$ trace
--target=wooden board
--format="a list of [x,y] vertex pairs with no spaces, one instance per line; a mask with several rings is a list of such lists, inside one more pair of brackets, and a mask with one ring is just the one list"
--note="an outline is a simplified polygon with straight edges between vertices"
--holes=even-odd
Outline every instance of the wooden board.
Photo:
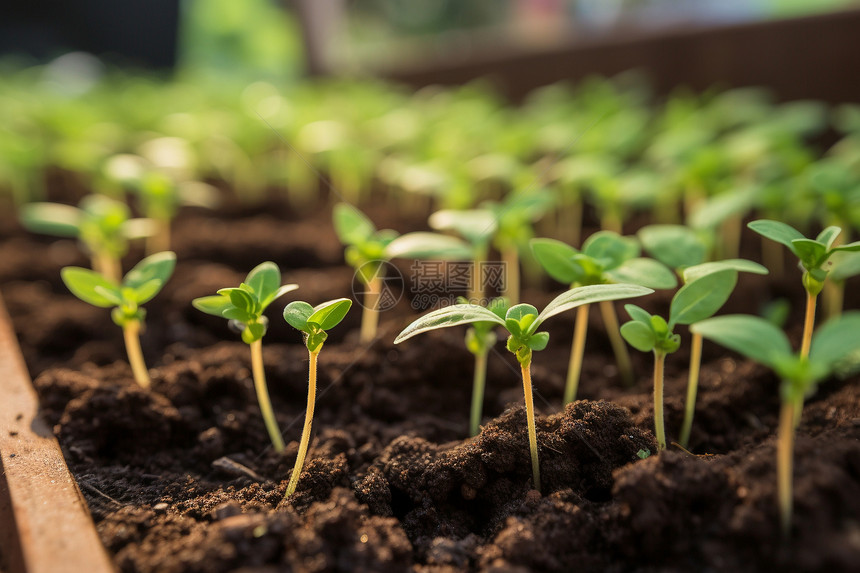
[[38,402],[5,306],[0,298],[0,554],[5,562],[0,566],[7,573],[107,573],[115,570],[99,539],[85,502],[67,467],[60,448],[49,427],[38,417]]

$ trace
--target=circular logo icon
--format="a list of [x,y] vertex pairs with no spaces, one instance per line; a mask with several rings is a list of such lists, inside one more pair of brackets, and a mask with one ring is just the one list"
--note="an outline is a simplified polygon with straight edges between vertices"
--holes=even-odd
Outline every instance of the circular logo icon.
[[359,306],[381,312],[391,309],[398,303],[404,292],[404,280],[402,274],[396,266],[387,261],[375,260],[365,263],[356,269],[352,283],[352,292]]

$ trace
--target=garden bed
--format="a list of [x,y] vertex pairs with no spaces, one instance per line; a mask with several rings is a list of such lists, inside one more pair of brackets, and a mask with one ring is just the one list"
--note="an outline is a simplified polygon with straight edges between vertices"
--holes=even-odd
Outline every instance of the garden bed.
[[[358,344],[358,313],[350,314],[320,354],[319,388],[311,449],[296,495],[284,501],[287,478],[295,460],[307,392],[307,355],[298,334],[277,317],[290,294],[273,306],[271,328],[264,341],[264,360],[275,410],[288,445],[284,456],[272,452],[254,396],[248,347],[219,320],[192,309],[190,301],[226,284],[238,284],[248,270],[263,260],[275,261],[305,301],[350,297],[352,275],[330,223],[330,209],[320,206],[302,219],[277,200],[240,218],[194,210],[184,210],[176,224],[177,269],[161,295],[151,302],[142,347],[152,370],[153,390],[147,393],[134,383],[117,330],[106,311],[85,305],[67,292],[58,275],[62,265],[87,263],[71,241],[55,242],[26,234],[6,218],[0,238],[0,287],[41,401],[42,415],[54,431],[91,512],[102,542],[121,571],[302,571],[717,570],[855,570],[860,551],[860,378],[826,382],[805,407],[796,445],[795,510],[791,542],[781,543],[775,499],[775,431],[779,409],[778,380],[766,369],[706,343],[690,453],[676,448],[640,460],[641,450],[655,452],[649,358],[633,356],[638,381],[626,389],[617,378],[610,348],[596,315],[587,346],[579,401],[560,410],[573,316],[549,324],[550,346],[535,357],[533,366],[544,495],[532,490],[521,382],[515,362],[501,350],[490,357],[483,433],[466,440],[473,361],[459,337],[435,333],[394,347],[393,337],[416,316],[407,296],[382,316],[380,338],[368,346]],[[799,325],[804,296],[798,278],[744,277],[725,311],[754,313],[772,297],[789,297],[794,313],[788,324]],[[675,438],[682,419],[688,354],[683,349],[667,360],[666,421],[670,441]],[[378,206],[369,213],[381,228],[422,229],[424,215],[407,222]],[[546,288],[527,288],[523,298],[541,307],[553,296]],[[657,294],[641,301],[648,310],[666,312],[668,296]],[[845,308],[857,308],[857,294],[849,294]],[[798,328],[788,331],[795,345],[801,336]]]

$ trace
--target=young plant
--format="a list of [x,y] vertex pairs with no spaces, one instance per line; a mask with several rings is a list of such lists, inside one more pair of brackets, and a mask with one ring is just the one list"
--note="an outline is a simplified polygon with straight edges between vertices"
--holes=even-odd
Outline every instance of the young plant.
[[709,249],[709,245],[700,232],[683,225],[661,224],[644,226],[637,232],[637,236],[644,250],[653,258],[680,274],[683,269],[706,262]]
[[748,227],[763,236],[786,246],[799,260],[799,266],[803,269],[802,282],[807,295],[803,334],[800,352],[801,359],[808,357],[814,328],[817,297],[823,288],[832,264],[830,257],[837,252],[860,252],[860,240],[846,245],[833,245],[841,231],[840,227],[830,226],[823,230],[814,240],[807,238],[801,233],[789,225],[778,221],[762,219],[748,223]]
[[489,210],[483,209],[457,210],[447,209],[434,212],[427,221],[432,228],[441,231],[454,231],[462,237],[471,245],[473,266],[471,287],[468,297],[468,302],[474,304],[480,304],[484,294],[484,286],[478,273],[481,264],[487,259],[490,241],[498,229],[498,224],[495,214]]
[[174,252],[161,252],[143,259],[128,272],[120,283],[110,279],[95,271],[78,267],[67,267],[61,270],[61,278],[71,292],[80,299],[98,307],[113,308],[111,315],[113,321],[122,328],[129,362],[136,382],[144,388],[149,388],[151,383],[141,349],[139,337],[144,322],[145,310],[141,306],[156,296],[173,273],[176,259]]
[[808,356],[795,354],[786,335],[777,327],[761,317],[730,315],[712,318],[691,326],[691,330],[772,369],[781,378],[780,395],[782,403],[780,412],[777,443],[777,491],[782,530],[785,537],[790,534],[793,500],[793,453],[795,434],[795,421],[806,397],[815,392],[817,385],[833,373],[856,368],[860,362],[860,336],[860,312],[850,312],[826,323],[814,334]]
[[327,331],[339,324],[346,315],[352,304],[352,300],[341,298],[325,302],[315,307],[304,301],[293,301],[286,306],[283,315],[287,323],[303,333],[304,342],[309,352],[309,364],[308,395],[305,421],[297,457],[286,492],[287,497],[294,493],[304,464],[309,442],[316,396],[317,358],[328,335]]
[[281,453],[284,449],[284,443],[272,408],[265,377],[262,353],[262,338],[268,329],[268,318],[262,314],[267,307],[279,297],[298,288],[296,284],[281,285],[281,275],[278,266],[272,262],[264,262],[251,270],[243,282],[237,287],[223,288],[217,291],[217,295],[201,297],[193,300],[192,305],[197,309],[208,314],[225,318],[235,327],[240,330],[242,340],[251,347],[252,369],[257,398],[268,434],[276,451]]
[[[693,331],[691,341],[691,349],[687,393],[685,405],[685,413],[679,440],[680,445],[685,448],[688,446],[695,408],[699,377],[703,341],[700,334]],[[687,284],[713,273],[722,271],[749,272],[755,274],[768,274],[768,269],[754,262],[742,259],[729,259],[729,260],[710,262],[688,267],[681,272],[683,282]]]
[[129,240],[149,236],[154,230],[151,219],[131,218],[129,208],[123,203],[102,195],[89,195],[80,202],[78,207],[54,203],[31,203],[22,206],[20,216],[22,224],[28,229],[35,232],[64,237],[77,237],[91,258],[93,269],[112,282],[119,283],[121,275],[120,259],[127,253]]
[[345,256],[346,262],[355,269],[358,280],[367,287],[364,297],[360,335],[361,343],[368,343],[375,338],[378,324],[379,306],[383,283],[384,263],[394,258],[436,258],[452,260],[470,258],[473,252],[467,244],[453,237],[431,233],[409,233],[401,236],[395,231],[388,229],[378,231],[373,223],[356,208],[345,203],[339,203],[334,206],[333,215],[334,228],[341,242],[346,245]]
[[[496,342],[497,338],[494,331],[497,325],[493,322],[480,322],[473,322],[471,327],[467,329],[465,340],[467,350],[475,356],[475,361],[473,377],[473,387],[469,431],[471,436],[476,436],[480,431],[485,385],[488,353]],[[505,298],[501,297],[490,300],[487,308],[503,320],[510,305]],[[461,304],[469,304],[469,301],[460,297]]]
[[504,319],[487,308],[470,304],[458,304],[434,311],[418,319],[405,328],[395,339],[395,345],[421,333],[450,326],[487,322],[504,327],[510,335],[507,341],[507,349],[514,354],[520,365],[523,383],[534,487],[540,492],[540,476],[530,367],[533,351],[543,350],[548,344],[549,336],[548,332],[538,332],[538,328],[546,319],[584,304],[640,296],[651,293],[651,289],[635,285],[620,284],[614,285],[605,284],[579,287],[566,291],[554,299],[539,313],[534,306],[526,304],[514,305],[507,310]]
[[673,332],[676,325],[689,325],[711,316],[725,303],[734,288],[737,278],[737,271],[729,268],[706,274],[684,285],[672,299],[668,321],[659,316],[652,315],[640,307],[630,304],[625,305],[625,309],[632,319],[621,327],[620,331],[625,340],[636,349],[645,352],[651,351],[654,355],[654,368],[653,372],[654,386],[653,400],[654,404],[655,433],[659,451],[665,450],[666,444],[663,410],[663,389],[665,356],[679,349],[681,342],[680,335]]
[[[590,236],[585,242],[581,252],[554,239],[535,239],[531,241],[532,251],[547,273],[555,279],[572,287],[611,283],[630,283],[656,289],[672,288],[678,283],[672,272],[658,261],[639,257],[639,246],[635,240],[610,231],[601,231]],[[573,401],[576,397],[584,352],[589,304],[578,307],[564,397],[565,404]],[[611,301],[601,301],[600,308],[607,334],[611,343],[622,380],[629,385],[633,380],[633,373],[629,355],[619,332],[617,314]]]

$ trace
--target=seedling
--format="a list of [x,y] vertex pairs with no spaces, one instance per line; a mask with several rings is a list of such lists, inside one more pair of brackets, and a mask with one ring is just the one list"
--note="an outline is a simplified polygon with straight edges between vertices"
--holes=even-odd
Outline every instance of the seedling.
[[268,329],[268,318],[262,314],[267,307],[279,297],[298,288],[296,284],[281,285],[281,275],[278,266],[272,262],[264,262],[251,270],[243,282],[237,287],[223,288],[217,291],[217,295],[201,297],[192,301],[193,306],[204,313],[225,318],[240,331],[242,340],[251,347],[252,369],[257,398],[268,434],[276,451],[281,453],[284,449],[284,443],[272,408],[264,372],[262,352],[262,339]]
[[405,328],[395,339],[395,345],[421,333],[450,326],[487,322],[504,327],[510,335],[507,341],[507,349],[514,354],[520,365],[523,383],[534,488],[540,491],[540,477],[530,367],[533,351],[543,350],[548,345],[549,333],[537,330],[546,319],[584,304],[640,296],[651,293],[651,289],[635,285],[620,284],[610,285],[604,284],[579,287],[566,291],[554,299],[539,313],[533,305],[520,304],[510,307],[502,318],[488,308],[470,304],[458,304],[434,311],[418,319]]
[[440,210],[431,215],[428,222],[432,228],[442,231],[454,231],[462,237],[471,245],[473,262],[471,287],[468,298],[468,302],[479,305],[485,290],[478,272],[481,263],[487,259],[490,241],[497,231],[498,225],[495,214],[491,210],[481,209],[471,209],[469,210]]
[[625,304],[625,309],[632,319],[621,327],[620,331],[625,340],[636,349],[645,352],[651,351],[654,355],[654,368],[653,372],[654,386],[653,400],[654,404],[655,432],[659,451],[666,449],[666,443],[663,410],[663,389],[665,356],[679,349],[681,342],[680,335],[674,333],[674,327],[679,324],[688,325],[713,315],[726,301],[734,288],[737,278],[737,272],[732,269],[726,269],[704,275],[683,286],[672,299],[668,322],[660,316],[652,315],[643,309],[633,304]]
[[141,306],[156,296],[173,273],[176,259],[174,252],[161,252],[143,259],[126,274],[121,283],[112,280],[95,271],[78,267],[65,267],[61,272],[62,280],[73,294],[82,300],[98,307],[113,308],[111,315],[113,321],[122,328],[129,362],[136,382],[144,388],[149,388],[151,383],[141,349],[139,336],[144,324],[145,310]]
[[779,221],[762,219],[748,223],[748,227],[763,236],[786,246],[799,260],[799,266],[803,269],[802,282],[807,294],[803,334],[800,352],[801,358],[808,357],[814,328],[817,297],[822,290],[832,265],[830,258],[835,252],[860,252],[860,240],[846,245],[833,245],[842,229],[835,226],[826,227],[814,240],[806,237],[791,226]]
[[128,252],[128,240],[150,236],[154,231],[153,223],[150,219],[130,218],[130,211],[125,204],[102,195],[89,195],[82,200],[78,207],[54,203],[31,203],[22,206],[20,216],[23,225],[31,231],[57,236],[78,238],[91,258],[93,269],[115,284],[120,282],[121,272],[120,259]]
[[[480,425],[484,395],[488,353],[496,342],[497,338],[495,332],[496,324],[492,322],[476,322],[466,331],[465,342],[467,350],[475,356],[475,363],[473,377],[473,387],[469,431],[471,436],[476,436],[480,431]],[[505,298],[495,298],[490,301],[487,308],[503,320],[510,305]],[[470,302],[461,297],[460,302],[465,305]]]
[[790,533],[793,501],[793,453],[795,434],[795,421],[806,397],[814,393],[819,383],[835,372],[853,370],[860,364],[860,312],[850,312],[824,324],[813,336],[808,356],[795,354],[786,335],[777,327],[763,318],[741,315],[730,315],[712,318],[691,326],[691,330],[772,369],[781,378],[780,395],[782,403],[780,412],[777,443],[777,494],[783,534],[787,537]]
[[706,262],[709,246],[700,232],[682,225],[656,224],[643,227],[637,232],[637,236],[644,250],[653,258],[679,273],[686,268]]
[[387,229],[378,231],[373,223],[362,213],[354,207],[345,203],[339,203],[334,206],[333,219],[335,230],[342,243],[346,245],[345,256],[346,262],[355,269],[357,279],[367,287],[364,297],[360,335],[361,342],[367,343],[375,339],[378,323],[380,298],[382,293],[384,263],[394,258],[414,258],[467,259],[472,256],[472,251],[467,244],[453,237],[431,233],[409,233],[401,236],[395,231]]
[[[582,252],[554,239],[535,239],[531,241],[532,251],[547,273],[555,279],[572,287],[610,283],[631,283],[656,289],[673,288],[677,282],[672,272],[658,261],[639,257],[639,246],[635,240],[610,231],[601,231],[591,236],[584,242]],[[576,397],[583,359],[589,308],[587,303],[577,309],[570,359],[564,397],[565,404],[573,401]],[[611,301],[601,301],[600,308],[607,334],[610,340],[622,380],[629,385],[633,380],[633,373],[629,355],[619,332],[618,321],[614,306]]]
[[[702,346],[703,342],[700,333],[692,333],[690,361],[687,392],[685,407],[685,414],[679,439],[680,445],[686,449],[688,445],[694,415],[701,362]],[[727,260],[704,263],[684,269],[681,274],[683,281],[687,284],[713,273],[723,271],[746,272],[757,274],[767,274],[768,270],[761,265],[744,259],[731,259]]]
[[341,298],[325,302],[315,307],[304,301],[293,301],[286,306],[283,315],[287,323],[303,333],[304,342],[309,352],[309,363],[308,396],[305,421],[297,457],[286,492],[287,497],[294,493],[304,464],[309,442],[316,396],[317,358],[328,335],[326,332],[341,322],[351,307],[352,300]]

